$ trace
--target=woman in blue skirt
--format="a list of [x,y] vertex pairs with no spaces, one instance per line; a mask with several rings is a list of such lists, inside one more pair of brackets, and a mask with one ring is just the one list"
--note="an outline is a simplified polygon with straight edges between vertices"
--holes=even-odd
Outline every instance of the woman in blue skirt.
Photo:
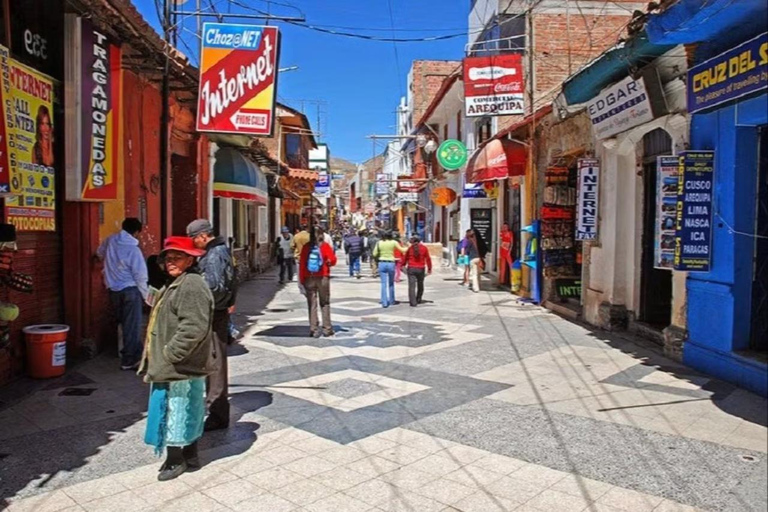
[[170,279],[155,297],[147,332],[147,339],[139,372],[151,386],[145,440],[160,456],[167,447],[167,458],[160,471],[158,479],[164,481],[174,479],[191,468],[195,469],[200,467],[197,451],[197,442],[203,433],[205,410],[205,377],[214,371],[218,363],[212,336],[213,297],[204,279],[196,270],[196,258],[205,253],[195,248],[189,237],[169,237],[160,256]]

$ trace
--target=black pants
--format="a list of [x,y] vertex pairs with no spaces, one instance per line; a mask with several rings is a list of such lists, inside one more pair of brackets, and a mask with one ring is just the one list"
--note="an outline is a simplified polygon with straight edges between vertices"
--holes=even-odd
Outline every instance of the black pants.
[[417,306],[422,301],[424,292],[424,284],[426,273],[424,268],[409,268],[408,271],[409,297],[410,306]]
[[295,263],[295,259],[293,257],[289,258],[283,257],[280,261],[280,266],[279,281],[284,282],[287,273],[287,280],[292,281],[293,279]]
[[229,314],[227,310],[216,310],[213,317],[213,326],[214,342],[220,358],[218,370],[207,377],[207,392],[206,399],[209,415],[208,422],[214,425],[224,427],[229,425],[230,409],[228,399],[228,376],[227,353],[227,343],[229,331]]

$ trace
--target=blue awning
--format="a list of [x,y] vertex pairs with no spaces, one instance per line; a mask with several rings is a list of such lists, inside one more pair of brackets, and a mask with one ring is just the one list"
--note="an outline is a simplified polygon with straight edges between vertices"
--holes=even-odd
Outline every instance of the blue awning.
[[215,156],[213,193],[214,197],[228,198],[258,202],[266,205],[268,201],[268,185],[266,177],[258,167],[235,149],[226,147],[218,150]]
[[655,44],[676,44],[705,43],[708,47],[708,53],[717,53],[731,47],[740,42],[766,31],[766,24],[768,17],[768,3],[764,0],[680,0],[662,12],[649,16],[646,29],[650,41]]
[[630,39],[606,51],[578,72],[567,79],[563,86],[563,92],[568,104],[573,105],[587,102],[609,85],[627,76],[629,69],[643,67],[673,48],[676,44],[668,45],[657,45],[650,42],[646,33],[642,32]]

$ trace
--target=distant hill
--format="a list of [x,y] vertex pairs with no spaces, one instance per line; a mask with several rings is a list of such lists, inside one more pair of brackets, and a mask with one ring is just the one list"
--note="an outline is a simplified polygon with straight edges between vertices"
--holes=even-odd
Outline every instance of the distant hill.
[[357,171],[357,165],[354,163],[344,159],[331,156],[330,163],[331,169],[334,173],[341,174],[345,174],[355,172]]

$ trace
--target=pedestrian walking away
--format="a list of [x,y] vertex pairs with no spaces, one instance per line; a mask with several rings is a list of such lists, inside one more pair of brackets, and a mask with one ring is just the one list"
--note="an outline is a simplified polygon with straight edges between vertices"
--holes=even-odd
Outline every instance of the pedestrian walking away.
[[[331,267],[335,266],[338,261],[331,245],[323,241],[323,231],[318,228],[315,232],[311,233],[309,242],[304,245],[299,262],[299,282],[307,298],[310,332],[311,337],[318,338],[322,335],[331,336],[335,335],[331,320],[330,297],[330,281]],[[322,315],[322,332],[320,329],[318,321],[318,304]]]
[[405,253],[402,259],[402,265],[406,269],[408,277],[409,295],[409,302],[411,307],[415,307],[423,302],[425,275],[431,275],[432,271],[432,264],[431,257],[427,248],[421,244],[421,239],[417,236],[411,237],[411,244]]
[[372,273],[372,277],[377,278],[379,277],[378,262],[375,257],[374,253],[378,244],[380,240],[379,235],[376,230],[370,230],[368,237],[369,261]]
[[303,219],[301,226],[301,230],[293,236],[292,247],[294,251],[294,256],[295,260],[299,260],[303,246],[309,241],[310,237],[309,229],[307,221]]
[[141,332],[143,321],[143,303],[148,298],[148,271],[146,262],[139,246],[138,236],[142,229],[142,224],[137,218],[127,218],[123,221],[121,231],[105,239],[97,250],[97,256],[103,263],[103,272],[105,284],[109,291],[109,298],[112,311],[117,323],[122,327],[123,343],[121,354],[121,370],[135,370],[138,366],[142,352]]
[[345,240],[344,244],[346,252],[349,258],[349,276],[351,277],[356,276],[359,280],[361,277],[361,259],[363,251],[363,244],[362,231],[358,234],[353,231]]
[[207,431],[227,428],[229,424],[228,377],[228,364],[226,356],[229,337],[230,319],[230,312],[234,306],[236,298],[234,267],[230,251],[223,238],[214,236],[212,224],[207,219],[199,219],[190,223],[187,228],[187,234],[192,240],[196,248],[205,252],[199,260],[199,269],[210,289],[214,300],[213,326],[214,340],[217,351],[222,354],[221,361],[216,372],[211,374],[207,380],[207,396],[208,416],[204,425]]
[[151,385],[144,442],[154,447],[158,457],[167,449],[167,457],[158,474],[158,481],[175,479],[190,468],[197,469],[200,465],[197,450],[197,442],[204,432],[205,402],[205,377],[215,371],[219,360],[225,357],[213,340],[212,328],[214,299],[208,285],[200,274],[195,262],[196,257],[203,255],[205,251],[195,248],[193,241],[186,237],[169,237],[165,242],[161,256],[170,279],[170,283],[160,290],[151,313],[147,333],[147,340],[138,373]]
[[467,243],[464,245],[463,254],[469,261],[469,275],[471,283],[471,290],[478,294],[480,290],[480,274],[484,269],[485,266],[484,259],[487,253],[487,249],[484,241],[476,229],[472,229],[467,234]]
[[279,266],[279,281],[282,285],[286,280],[286,276],[288,282],[293,281],[295,262],[295,255],[292,247],[293,241],[293,237],[290,233],[290,229],[285,225],[281,230],[281,235],[276,241],[276,247],[277,259]]
[[470,261],[466,250],[470,243],[470,235],[473,233],[471,229],[467,229],[465,236],[459,243],[457,248],[457,252],[459,255],[457,264],[463,268],[463,273],[461,286],[470,286]]
[[378,269],[381,281],[381,305],[385,308],[395,304],[395,274],[396,266],[395,249],[405,253],[407,249],[394,239],[391,232],[386,232],[382,240],[377,244],[373,254],[374,258],[378,263]]

